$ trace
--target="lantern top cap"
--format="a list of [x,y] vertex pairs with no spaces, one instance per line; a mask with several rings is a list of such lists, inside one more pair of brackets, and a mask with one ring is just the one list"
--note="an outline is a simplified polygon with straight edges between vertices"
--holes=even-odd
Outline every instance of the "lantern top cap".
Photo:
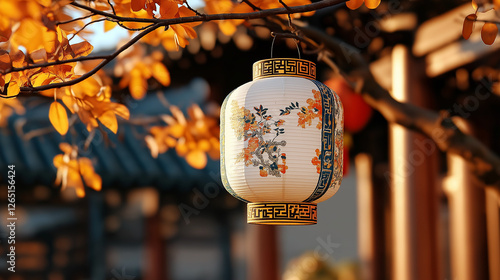
[[256,80],[269,77],[298,77],[316,80],[316,64],[307,60],[294,58],[271,58],[269,59],[259,60],[253,64],[253,80]]

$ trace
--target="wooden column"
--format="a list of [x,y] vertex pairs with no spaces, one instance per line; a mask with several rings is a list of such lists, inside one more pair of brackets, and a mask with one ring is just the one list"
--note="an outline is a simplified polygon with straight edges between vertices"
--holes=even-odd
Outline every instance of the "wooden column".
[[144,279],[153,280],[164,280],[168,279],[166,276],[167,272],[166,249],[166,244],[161,234],[160,225],[161,221],[159,211],[150,217],[146,217],[146,222],[145,257],[145,261],[144,265],[145,269],[144,274]]
[[490,280],[500,280],[500,195],[498,191],[492,188],[486,188],[486,205],[487,227],[488,256],[489,264],[489,268]]
[[361,279],[366,280],[383,280],[384,252],[382,238],[380,229],[383,229],[383,213],[378,206],[382,202],[377,200],[376,190],[374,188],[372,175],[373,166],[371,157],[366,154],[358,154],[355,159],[355,163],[357,190],[358,222],[358,253],[360,261]]
[[[392,209],[392,236],[393,240],[392,249],[392,279],[397,280],[417,280],[417,270],[416,247],[415,238],[416,231],[414,207],[414,186],[412,166],[408,163],[409,153],[411,149],[412,132],[397,124],[390,124],[389,131],[391,195]],[[398,101],[407,103],[410,98],[409,75],[409,55],[408,50],[405,46],[399,45],[394,47],[392,57],[393,64],[392,69],[393,82],[392,95]]]
[[[448,175],[444,182],[445,191],[449,199],[450,255],[451,278],[455,280],[488,279],[487,274],[486,245],[486,228],[484,211],[485,211],[484,189],[474,185],[467,163],[463,158],[458,155],[450,154],[447,156],[448,162]],[[467,130],[464,122],[459,119],[454,119],[455,123],[463,130]],[[500,265],[498,262],[496,266]]]
[[277,244],[277,227],[268,225],[257,225],[249,224],[247,227],[247,237],[248,263],[247,268],[248,280],[276,280],[281,279],[279,272],[279,259]]
[[[420,134],[409,130],[397,124],[390,124],[389,130],[390,166],[389,176],[391,189],[392,233],[392,279],[398,280],[439,279],[439,270],[440,264],[438,251],[438,194],[435,179],[437,174],[436,155],[437,148],[431,140]],[[394,47],[392,55],[392,95],[399,102],[411,103],[423,107],[427,106],[426,97],[426,89],[422,87],[421,79],[424,75],[424,67],[412,58],[406,46],[399,45]]]

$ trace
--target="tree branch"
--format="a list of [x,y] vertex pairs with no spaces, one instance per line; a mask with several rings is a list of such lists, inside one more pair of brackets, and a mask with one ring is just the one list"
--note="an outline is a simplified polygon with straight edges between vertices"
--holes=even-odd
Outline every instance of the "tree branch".
[[395,100],[390,93],[377,83],[370,71],[368,63],[360,54],[358,50],[344,42],[331,37],[319,30],[306,26],[301,26],[300,29],[304,35],[318,42],[322,42],[326,48],[334,53],[337,62],[358,75],[364,82],[361,90],[361,94],[367,103],[382,114],[388,122],[399,124],[409,129],[420,132],[433,140],[441,151],[453,154],[457,154],[466,160],[475,176],[487,186],[493,186],[500,191],[500,157],[493,152],[489,148],[474,137],[461,131],[448,115],[439,113],[407,103],[402,103]]
[[111,61],[115,58],[121,53],[141,39],[143,37],[160,27],[165,26],[161,23],[155,23],[148,28],[141,32],[124,45],[118,49],[113,53],[111,55],[103,56],[104,58],[97,66],[90,71],[86,73],[78,78],[71,80],[59,83],[55,83],[36,87],[21,87],[21,93],[28,93],[45,90],[63,87],[73,85],[82,81],[88,78],[93,75]]
[[346,2],[348,0],[323,0],[310,4],[285,8],[279,8],[262,10],[248,13],[228,13],[220,14],[200,15],[188,17],[183,17],[168,19],[154,19],[123,17],[91,8],[85,5],[80,4],[76,2],[72,2],[71,5],[106,17],[121,22],[152,23],[160,23],[164,26],[178,24],[196,22],[201,22],[221,20],[229,20],[242,19],[246,20],[259,18],[263,18],[275,15],[301,13],[308,12],[317,10]]

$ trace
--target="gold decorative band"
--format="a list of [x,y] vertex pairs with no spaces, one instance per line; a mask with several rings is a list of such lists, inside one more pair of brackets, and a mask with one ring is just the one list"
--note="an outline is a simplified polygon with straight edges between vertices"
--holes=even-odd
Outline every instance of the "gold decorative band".
[[313,203],[300,202],[296,203],[272,202],[267,203],[248,203],[247,208],[247,222],[251,224],[283,225],[308,225],[317,223],[317,205]]
[[316,67],[315,63],[305,60],[301,59],[289,58],[272,58],[258,61],[253,64],[253,80],[269,77],[285,76],[300,77],[311,79],[316,79]]

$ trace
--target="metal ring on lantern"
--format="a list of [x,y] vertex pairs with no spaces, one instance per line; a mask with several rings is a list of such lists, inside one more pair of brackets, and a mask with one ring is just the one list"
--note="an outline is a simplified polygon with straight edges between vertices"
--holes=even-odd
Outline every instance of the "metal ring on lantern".
[[[288,33],[277,33],[271,32],[271,35],[273,38],[271,46],[271,51],[270,58],[273,58],[273,50],[275,41],[277,36],[288,37],[287,34]],[[296,39],[294,37],[293,40],[296,45],[298,53],[298,58],[301,59],[301,55],[299,46]]]

